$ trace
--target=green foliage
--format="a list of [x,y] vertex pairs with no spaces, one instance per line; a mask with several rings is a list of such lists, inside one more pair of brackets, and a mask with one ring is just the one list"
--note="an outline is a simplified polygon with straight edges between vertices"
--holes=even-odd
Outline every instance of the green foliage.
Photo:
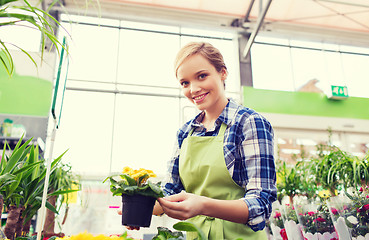
[[350,228],[351,232],[354,237],[360,236],[365,236],[369,231],[369,196],[367,192],[362,188],[351,193],[345,192],[346,196],[351,200],[351,205],[345,207],[343,214],[346,221],[346,225]]
[[[60,23],[53,17],[48,13],[48,10],[43,10],[32,5],[26,0],[0,0],[0,18],[1,20],[0,27],[3,27],[15,25],[19,25],[25,22],[31,24],[34,29],[39,31],[41,35],[41,60],[42,60],[46,43],[46,39],[49,39],[54,46],[58,49],[62,44],[54,33],[53,29],[53,25],[60,26]],[[14,71],[14,64],[12,56],[8,49],[7,45],[11,45],[17,47],[21,51],[28,56],[35,66],[37,66],[36,62],[29,53],[20,47],[12,43],[8,43],[0,39],[0,61],[3,66],[6,70],[9,75],[12,75]],[[16,2],[18,4],[13,4]]]
[[159,227],[157,228],[158,232],[157,235],[152,238],[152,240],[165,240],[176,239],[185,240],[185,238],[182,232],[178,231],[172,231],[165,227]]
[[[146,181],[147,177],[146,175],[141,177],[136,181],[132,177],[127,174],[122,174],[120,175],[113,175],[106,178],[103,182],[110,181],[110,190],[113,194],[113,196],[119,196],[123,194],[132,195],[138,194],[146,196],[150,196],[155,198],[164,197],[163,191],[160,186],[160,182],[156,183],[152,183],[151,181]],[[115,180],[114,177],[116,177],[119,176],[121,180]]]
[[197,240],[206,240],[208,239],[205,235],[201,229],[191,222],[187,221],[183,222],[179,222],[173,225],[173,228],[179,231],[193,232],[197,232],[198,236]]
[[[335,196],[338,191],[352,187],[362,186],[369,183],[369,163],[368,159],[369,153],[362,159],[342,150],[338,147],[333,145],[331,139],[332,132],[328,128],[328,133],[329,135],[327,143],[323,143],[316,145],[317,152],[315,156],[307,157],[302,145],[300,160],[293,166],[289,166],[283,161],[277,162],[277,174],[278,180],[277,184],[279,197],[280,199],[284,196],[290,196],[291,198],[296,195],[304,195],[310,198],[315,197],[320,190],[327,190],[330,192],[330,196]],[[294,154],[294,159],[296,160],[298,156]]]
[[[26,141],[22,144],[23,138],[21,138],[12,150],[7,143],[5,143],[0,164],[0,192],[4,197],[4,203],[7,207],[11,205],[24,206],[22,213],[25,222],[31,219],[37,212],[41,205],[46,173],[46,160],[39,155],[38,147],[31,144],[32,138]],[[49,192],[48,190],[49,196],[64,194],[75,191],[65,188],[65,184],[60,184],[56,186],[53,181],[59,177],[64,179],[57,180],[61,183],[68,181],[65,174],[61,174],[57,175],[60,167],[62,158],[66,152],[66,151],[51,162]],[[58,213],[57,209],[46,200],[46,207],[55,213]],[[5,151],[11,151],[10,156],[5,155]]]

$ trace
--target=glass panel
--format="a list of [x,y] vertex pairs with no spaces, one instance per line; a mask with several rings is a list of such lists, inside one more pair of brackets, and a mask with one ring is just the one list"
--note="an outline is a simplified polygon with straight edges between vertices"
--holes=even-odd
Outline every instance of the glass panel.
[[129,166],[133,168],[144,168],[153,170],[157,174],[164,175],[167,170],[167,162],[171,157],[177,131],[179,127],[179,104],[178,99],[163,97],[155,97],[128,95],[117,95],[115,119],[114,134],[112,172],[121,171],[124,166]]
[[285,38],[272,37],[270,36],[257,35],[255,38],[255,43],[261,43],[259,42],[275,44],[285,45],[289,45],[289,40]]
[[118,27],[120,22],[119,20],[105,18],[99,17],[94,17],[78,15],[65,14],[61,14],[61,20],[59,21],[69,22],[86,23],[99,25],[112,26]]
[[342,63],[341,54],[338,52],[324,52],[324,57],[325,63],[324,67],[326,68],[328,79],[329,85],[331,85],[346,86],[346,82],[344,78],[343,71],[343,67]]
[[[23,23],[11,26],[4,26],[0,28],[0,37],[1,41],[5,43],[8,49],[12,49],[19,50],[20,47],[24,50],[34,52],[39,52],[41,44],[41,35],[39,30],[34,29],[32,24],[25,22],[21,22]],[[1,48],[2,50],[2,45]]]
[[322,46],[322,42],[307,41],[301,40],[290,40],[290,45],[293,46],[306,48],[321,49],[322,49],[323,45]]
[[280,47],[261,44],[254,44],[251,50],[252,67],[253,77],[253,84],[255,88],[275,90],[290,91],[294,91],[294,84],[292,76],[291,63],[289,48],[285,47]]
[[216,38],[233,39],[235,34],[234,32],[220,31],[213,30],[201,28],[202,29],[194,28],[190,28],[182,27],[181,30],[181,34],[188,35],[194,35],[208,37]]
[[69,44],[70,60],[68,77],[72,79],[87,80],[92,80],[106,82],[114,82],[116,78],[117,60],[119,29],[114,28],[94,26],[79,24],[71,24],[63,23],[63,25],[73,38],[68,41]]
[[121,21],[121,27],[126,28],[141,29],[155,31],[173,33],[179,33],[179,27],[173,26],[161,25],[157,24],[145,23],[139,22],[125,21]]
[[[114,94],[76,91],[66,90],[64,100],[63,111],[62,113],[60,127],[57,131],[54,147],[53,156],[56,157],[68,149],[68,151],[63,158],[63,162],[67,163],[71,163],[73,171],[87,175],[107,176],[109,173],[111,154],[113,114],[114,106]],[[54,123],[49,123],[49,129],[52,129]]]
[[348,92],[349,96],[363,97],[369,98],[369,83],[368,79],[369,73],[369,56],[356,55],[352,54],[342,54],[342,58],[344,69],[343,69],[347,83]]
[[175,78],[173,67],[175,56],[179,48],[179,36],[174,35],[153,33],[140,31],[126,30],[121,30],[120,44],[119,49],[118,82],[122,83],[139,84],[159,86],[170,87],[178,87],[178,83]]
[[293,67],[294,80],[295,86],[297,91],[302,91],[317,92],[326,91],[330,90],[330,86],[327,77],[327,72],[325,68],[325,63],[322,52],[320,51],[303,49],[291,48],[291,59]]

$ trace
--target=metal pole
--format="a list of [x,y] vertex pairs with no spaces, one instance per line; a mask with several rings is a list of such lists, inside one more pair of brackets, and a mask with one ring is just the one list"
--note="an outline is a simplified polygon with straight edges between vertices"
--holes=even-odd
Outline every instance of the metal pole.
[[54,124],[53,130],[52,131],[50,143],[49,156],[47,160],[46,173],[44,185],[42,201],[40,211],[40,220],[39,225],[38,223],[36,227],[37,235],[37,240],[40,240],[42,235],[46,212],[46,200],[48,192],[49,179],[51,168],[52,156],[56,133],[56,128],[57,122],[56,118],[53,118]]
[[262,24],[266,14],[269,8],[272,1],[273,0],[268,0],[268,1],[260,16],[258,18],[257,22],[256,27],[252,33],[247,43],[243,52],[243,56],[245,59],[247,55],[248,55],[252,45],[259,30]]

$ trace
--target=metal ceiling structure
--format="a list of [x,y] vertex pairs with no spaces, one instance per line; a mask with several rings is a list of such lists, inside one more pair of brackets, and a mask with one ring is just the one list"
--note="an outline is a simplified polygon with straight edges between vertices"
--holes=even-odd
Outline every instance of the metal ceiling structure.
[[369,43],[369,0],[363,0],[95,0],[88,2],[81,0],[64,0],[66,8],[69,12],[78,12],[83,14],[131,20],[147,21],[172,25],[211,27],[230,28],[239,28],[239,31],[251,33],[259,28],[260,32],[284,36],[293,35],[298,38],[309,39],[367,47]]

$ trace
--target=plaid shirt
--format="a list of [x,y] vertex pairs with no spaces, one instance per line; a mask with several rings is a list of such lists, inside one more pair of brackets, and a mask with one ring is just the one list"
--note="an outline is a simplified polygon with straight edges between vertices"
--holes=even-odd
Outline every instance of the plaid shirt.
[[272,204],[276,199],[277,194],[276,183],[276,175],[274,159],[273,139],[274,133],[271,124],[262,116],[253,110],[237,104],[234,100],[230,99],[227,105],[216,121],[214,128],[207,132],[201,123],[204,113],[204,111],[182,126],[177,133],[177,141],[174,154],[168,163],[169,175],[164,188],[165,194],[170,195],[178,193],[184,189],[179,176],[179,158],[180,148],[184,139],[187,137],[191,129],[194,128],[193,136],[217,136],[222,122],[227,125],[224,138],[224,156],[226,165],[230,174],[235,182],[245,189],[245,195],[243,199],[248,206],[249,214],[249,219],[247,223],[254,231],[262,230],[265,226],[265,220],[269,219],[272,209]]

